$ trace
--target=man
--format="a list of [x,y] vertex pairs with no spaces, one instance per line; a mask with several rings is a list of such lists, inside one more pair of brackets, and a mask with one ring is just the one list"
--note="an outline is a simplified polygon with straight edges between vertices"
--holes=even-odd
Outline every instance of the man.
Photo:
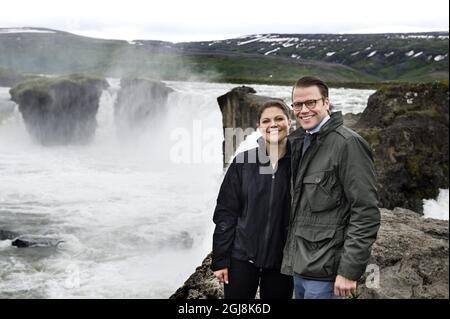
[[288,237],[284,250],[281,272],[288,275],[293,275],[296,299],[325,299],[346,297],[356,293],[357,281],[364,273],[370,254],[371,247],[376,238],[380,220],[375,182],[373,159],[369,145],[361,136],[343,125],[343,118],[341,112],[331,113],[327,85],[316,77],[303,77],[296,82],[292,93],[294,113],[300,127],[288,137],[291,144],[292,174],[291,187],[292,203]]

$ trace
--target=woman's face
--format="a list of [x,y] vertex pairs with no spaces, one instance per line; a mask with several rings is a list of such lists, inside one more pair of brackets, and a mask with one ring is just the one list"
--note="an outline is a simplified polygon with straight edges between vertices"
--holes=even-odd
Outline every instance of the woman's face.
[[277,144],[287,138],[291,124],[291,121],[280,108],[276,107],[267,107],[263,112],[257,126],[260,130],[263,137],[267,143],[273,143]]

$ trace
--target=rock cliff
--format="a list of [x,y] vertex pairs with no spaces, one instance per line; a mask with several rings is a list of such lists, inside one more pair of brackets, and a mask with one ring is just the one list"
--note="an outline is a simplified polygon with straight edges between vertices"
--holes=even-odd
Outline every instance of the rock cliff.
[[35,140],[44,145],[86,144],[93,138],[97,125],[96,116],[99,105],[100,97],[103,91],[108,85],[104,79],[80,75],[70,75],[56,78],[42,78],[24,81],[19,83],[10,90],[12,100],[18,104],[27,129],[30,134]]
[[422,199],[436,198],[439,192],[439,188],[448,188],[449,143],[448,138],[449,115],[448,111],[449,103],[449,94],[448,83],[436,82],[424,84],[393,86],[380,89],[369,98],[367,107],[363,112],[359,121],[355,124],[354,129],[364,137],[371,145],[374,152],[380,202],[380,206],[391,209],[395,207],[404,207],[422,213]]

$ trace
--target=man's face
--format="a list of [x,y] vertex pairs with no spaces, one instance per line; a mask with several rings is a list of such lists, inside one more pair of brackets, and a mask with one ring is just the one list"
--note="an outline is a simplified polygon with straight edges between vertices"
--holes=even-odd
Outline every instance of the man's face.
[[318,87],[316,86],[312,86],[308,87],[298,87],[294,89],[293,96],[293,104],[300,102],[304,102],[309,101],[316,100],[315,105],[309,109],[303,104],[301,110],[294,110],[294,114],[297,119],[298,124],[305,130],[310,130],[317,126],[328,114],[328,111],[330,106],[328,98],[323,98]]

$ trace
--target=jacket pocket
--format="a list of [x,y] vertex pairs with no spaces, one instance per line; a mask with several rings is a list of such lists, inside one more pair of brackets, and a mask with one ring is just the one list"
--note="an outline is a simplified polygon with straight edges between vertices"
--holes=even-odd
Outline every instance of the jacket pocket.
[[311,212],[318,212],[330,210],[340,205],[342,193],[340,185],[335,175],[334,171],[323,171],[314,173],[304,177],[303,182],[303,187]]
[[295,233],[296,241],[296,253],[294,257],[294,272],[300,275],[312,278],[330,278],[336,275],[336,254],[342,246],[343,240],[343,231],[321,226],[312,226],[298,226]]

